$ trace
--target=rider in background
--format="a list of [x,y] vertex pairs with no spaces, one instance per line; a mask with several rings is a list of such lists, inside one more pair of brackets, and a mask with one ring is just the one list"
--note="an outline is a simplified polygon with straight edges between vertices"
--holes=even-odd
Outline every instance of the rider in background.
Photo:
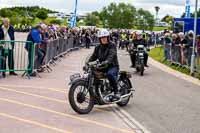
[[124,31],[123,33],[122,31],[121,38],[119,46],[119,50],[120,48],[123,49],[124,49],[125,43],[127,39],[127,35]]
[[103,66],[105,67],[101,70],[99,71],[106,73],[106,77],[107,77],[114,91],[114,98],[119,99],[120,97],[120,95],[118,91],[117,79],[119,70],[119,66],[117,54],[117,49],[115,44],[111,43],[109,39],[110,33],[105,29],[103,29],[98,32],[98,36],[100,44],[101,45],[96,46],[94,51],[92,55],[89,60],[89,62],[90,62],[94,61],[99,60],[101,64],[101,66]]
[[[133,41],[134,47],[135,48],[137,48],[138,45],[145,45],[143,46],[147,48],[147,44],[144,38],[143,38],[141,33],[137,33],[137,35],[135,36],[137,36],[135,40]],[[145,52],[144,57],[144,63],[145,67],[148,67],[147,63],[148,61],[148,54],[149,53]],[[135,56],[136,52],[135,54],[131,55],[132,56],[131,59],[132,63],[132,67],[135,67],[136,54]]]

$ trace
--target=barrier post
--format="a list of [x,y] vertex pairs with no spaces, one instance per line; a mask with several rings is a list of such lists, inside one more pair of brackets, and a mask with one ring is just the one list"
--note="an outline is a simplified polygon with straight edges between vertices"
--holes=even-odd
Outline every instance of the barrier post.
[[[32,68],[33,56],[33,43],[28,41],[10,41],[0,40],[0,72],[4,73],[9,72],[9,73],[16,72],[24,72],[23,76],[24,75],[26,74],[29,78],[29,71],[31,71],[33,67]],[[8,64],[8,68],[7,69],[7,64]],[[6,59],[8,59],[8,62],[7,61]],[[26,51],[30,50],[29,51],[29,52]],[[29,63],[29,67],[28,65]]]

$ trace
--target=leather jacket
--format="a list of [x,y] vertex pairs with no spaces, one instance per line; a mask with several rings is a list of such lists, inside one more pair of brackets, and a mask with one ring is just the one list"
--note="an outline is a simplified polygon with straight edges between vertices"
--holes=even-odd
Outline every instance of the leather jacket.
[[100,44],[101,45],[96,46],[94,51],[92,55],[89,60],[89,62],[94,61],[96,61],[97,59],[101,62],[99,63],[107,63],[108,67],[107,69],[114,68],[112,67],[117,67],[119,70],[119,66],[117,54],[117,50],[116,45],[110,42],[106,45],[105,46]]

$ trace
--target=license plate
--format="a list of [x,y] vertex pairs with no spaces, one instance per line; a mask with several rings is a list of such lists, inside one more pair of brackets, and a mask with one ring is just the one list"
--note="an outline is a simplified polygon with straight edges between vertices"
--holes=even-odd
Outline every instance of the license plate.
[[139,56],[144,56],[144,54],[143,53],[139,53]]

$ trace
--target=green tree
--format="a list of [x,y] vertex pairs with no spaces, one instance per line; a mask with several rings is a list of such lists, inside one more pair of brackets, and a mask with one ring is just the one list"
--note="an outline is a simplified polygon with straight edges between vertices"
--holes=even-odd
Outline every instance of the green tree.
[[96,26],[100,23],[100,19],[99,16],[96,16],[95,13],[91,13],[87,14],[86,19],[85,17],[84,21],[87,26]]
[[137,12],[137,25],[138,29],[147,30],[153,30],[154,24],[155,24],[154,17],[150,12],[142,9],[139,9]]
[[135,7],[129,4],[122,3],[116,4],[117,3],[112,3],[108,6],[103,8],[103,9],[100,13],[100,18],[103,23],[104,26],[107,26],[111,28],[132,28],[134,24],[135,17],[136,11]]
[[173,21],[173,19],[174,17],[167,14],[165,17],[163,17],[161,21],[163,22],[167,22],[168,24]]
[[11,11],[6,9],[7,8],[4,8],[0,10],[0,16],[3,17],[11,17],[12,16],[12,12]]
[[37,17],[42,20],[45,20],[48,16],[48,15],[47,11],[40,9],[42,10],[38,10],[36,14],[36,18]]
[[18,24],[18,19],[15,17],[10,17],[10,23],[13,25]]
[[61,20],[53,19],[55,20],[51,20],[50,23],[51,24],[56,24],[61,25],[62,23],[62,21]]
[[[199,10],[197,12],[197,16],[200,17],[200,7]],[[181,16],[181,18],[184,18],[185,17],[185,13],[184,12]],[[190,16],[193,17],[194,17],[195,14],[194,13],[190,13]]]

